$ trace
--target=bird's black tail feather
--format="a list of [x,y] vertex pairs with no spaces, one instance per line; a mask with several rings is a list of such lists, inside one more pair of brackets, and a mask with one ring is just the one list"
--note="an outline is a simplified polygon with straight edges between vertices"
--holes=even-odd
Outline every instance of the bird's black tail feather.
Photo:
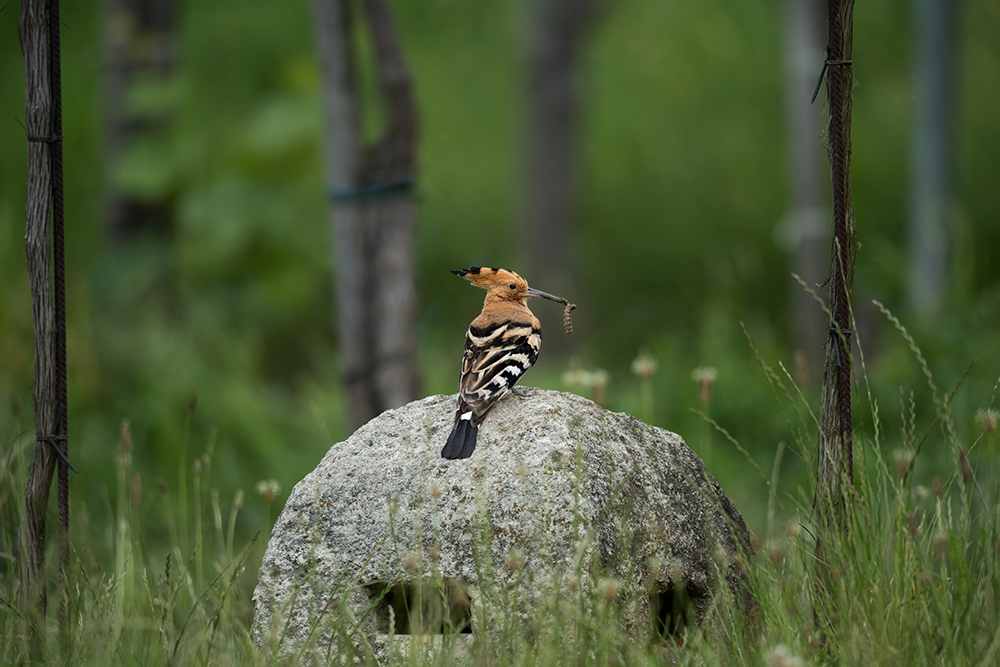
[[478,431],[478,427],[471,424],[470,420],[460,420],[458,424],[452,431],[446,443],[441,452],[441,456],[446,459],[462,459],[471,457],[475,449]]

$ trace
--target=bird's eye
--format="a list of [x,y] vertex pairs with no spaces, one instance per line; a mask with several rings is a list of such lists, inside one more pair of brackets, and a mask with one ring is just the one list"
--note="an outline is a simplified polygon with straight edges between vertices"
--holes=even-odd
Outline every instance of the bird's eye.
[[510,289],[512,290],[516,290],[516,284],[512,283],[509,286]]

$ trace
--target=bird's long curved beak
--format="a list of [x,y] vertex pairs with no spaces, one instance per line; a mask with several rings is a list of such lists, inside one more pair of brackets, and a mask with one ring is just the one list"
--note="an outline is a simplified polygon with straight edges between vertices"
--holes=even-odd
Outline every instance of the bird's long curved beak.
[[564,304],[569,303],[566,299],[529,287],[525,292],[525,297],[539,297],[544,298]]

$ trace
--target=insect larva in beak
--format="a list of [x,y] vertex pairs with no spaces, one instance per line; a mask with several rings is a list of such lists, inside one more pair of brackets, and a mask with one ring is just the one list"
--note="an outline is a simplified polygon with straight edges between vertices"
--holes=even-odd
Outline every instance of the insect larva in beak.
[[565,307],[564,314],[564,325],[567,335],[571,335],[573,332],[573,327],[571,318],[571,314],[572,310],[576,308],[576,304],[569,303],[567,302]]

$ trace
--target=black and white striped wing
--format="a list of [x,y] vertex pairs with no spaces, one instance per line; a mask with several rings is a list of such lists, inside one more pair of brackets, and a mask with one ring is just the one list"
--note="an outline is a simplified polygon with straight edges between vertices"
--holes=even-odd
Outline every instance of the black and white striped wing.
[[470,327],[466,337],[466,348],[459,390],[459,407],[455,423],[462,419],[471,419],[473,426],[478,426],[492,406],[503,397],[537,359],[540,346],[540,330],[530,324],[508,322],[485,328]]

